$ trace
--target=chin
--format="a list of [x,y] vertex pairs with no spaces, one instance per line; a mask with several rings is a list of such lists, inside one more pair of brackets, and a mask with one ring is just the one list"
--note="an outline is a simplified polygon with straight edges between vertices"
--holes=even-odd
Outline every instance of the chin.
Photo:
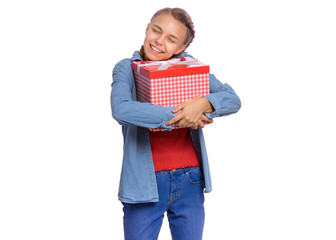
[[160,61],[170,59],[168,58],[166,53],[156,53],[149,47],[151,46],[147,46],[145,49],[145,54],[146,60],[153,61]]

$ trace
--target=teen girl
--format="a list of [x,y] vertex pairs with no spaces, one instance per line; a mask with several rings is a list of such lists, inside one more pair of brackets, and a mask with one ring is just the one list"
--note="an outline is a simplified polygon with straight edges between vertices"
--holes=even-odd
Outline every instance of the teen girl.
[[[124,232],[126,240],[138,240],[157,239],[165,212],[167,212],[172,238],[182,240],[193,240],[202,239],[204,220],[204,193],[212,190],[207,154],[202,130],[204,126],[203,121],[211,122],[212,118],[231,114],[237,112],[240,108],[240,100],[233,90],[229,85],[221,83],[214,75],[210,73],[210,94],[203,98],[197,97],[176,107],[164,107],[151,104],[138,102],[136,98],[136,87],[131,66],[132,61],[148,60],[153,61],[165,60],[175,57],[192,57],[184,51],[192,42],[195,33],[191,18],[184,10],[177,8],[165,8],[155,13],[147,26],[145,39],[140,51],[136,51],[131,58],[124,59],[115,65],[113,72],[113,78],[111,98],[112,113],[114,118],[122,125],[122,131],[124,139],[124,149],[122,169],[119,190],[119,200],[123,203],[124,219]],[[147,129],[161,127],[167,131],[153,132]],[[175,130],[171,130],[174,123],[185,128]]]

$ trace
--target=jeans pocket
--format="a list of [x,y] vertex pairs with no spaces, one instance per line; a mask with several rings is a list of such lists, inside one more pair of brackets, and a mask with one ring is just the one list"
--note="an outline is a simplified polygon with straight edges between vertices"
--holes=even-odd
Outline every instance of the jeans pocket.
[[187,175],[188,180],[193,184],[200,184],[204,182],[204,179],[202,171],[198,168],[190,170],[186,173]]

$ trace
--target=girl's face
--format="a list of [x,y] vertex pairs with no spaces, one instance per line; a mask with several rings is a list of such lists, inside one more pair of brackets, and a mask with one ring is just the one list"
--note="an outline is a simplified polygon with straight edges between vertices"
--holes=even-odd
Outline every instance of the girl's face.
[[161,14],[155,18],[152,22],[148,24],[146,31],[146,36],[144,42],[144,48],[146,60],[155,61],[166,60],[170,58],[175,54],[181,53],[186,47],[184,43],[186,39],[187,33],[187,29],[184,25],[169,14]]

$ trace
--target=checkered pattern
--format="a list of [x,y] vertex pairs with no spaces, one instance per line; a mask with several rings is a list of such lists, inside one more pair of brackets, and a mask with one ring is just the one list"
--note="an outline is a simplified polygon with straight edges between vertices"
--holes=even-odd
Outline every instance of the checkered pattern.
[[[137,97],[138,101],[143,102],[148,102],[152,103],[156,105],[165,106],[177,106],[182,103],[191,99],[199,95],[203,96],[203,97],[209,94],[209,73],[199,74],[187,75],[172,77],[167,77],[150,79],[141,75],[134,71],[136,81],[137,91]],[[177,126],[173,126],[173,128],[180,128]],[[155,131],[160,129],[150,129]]]

